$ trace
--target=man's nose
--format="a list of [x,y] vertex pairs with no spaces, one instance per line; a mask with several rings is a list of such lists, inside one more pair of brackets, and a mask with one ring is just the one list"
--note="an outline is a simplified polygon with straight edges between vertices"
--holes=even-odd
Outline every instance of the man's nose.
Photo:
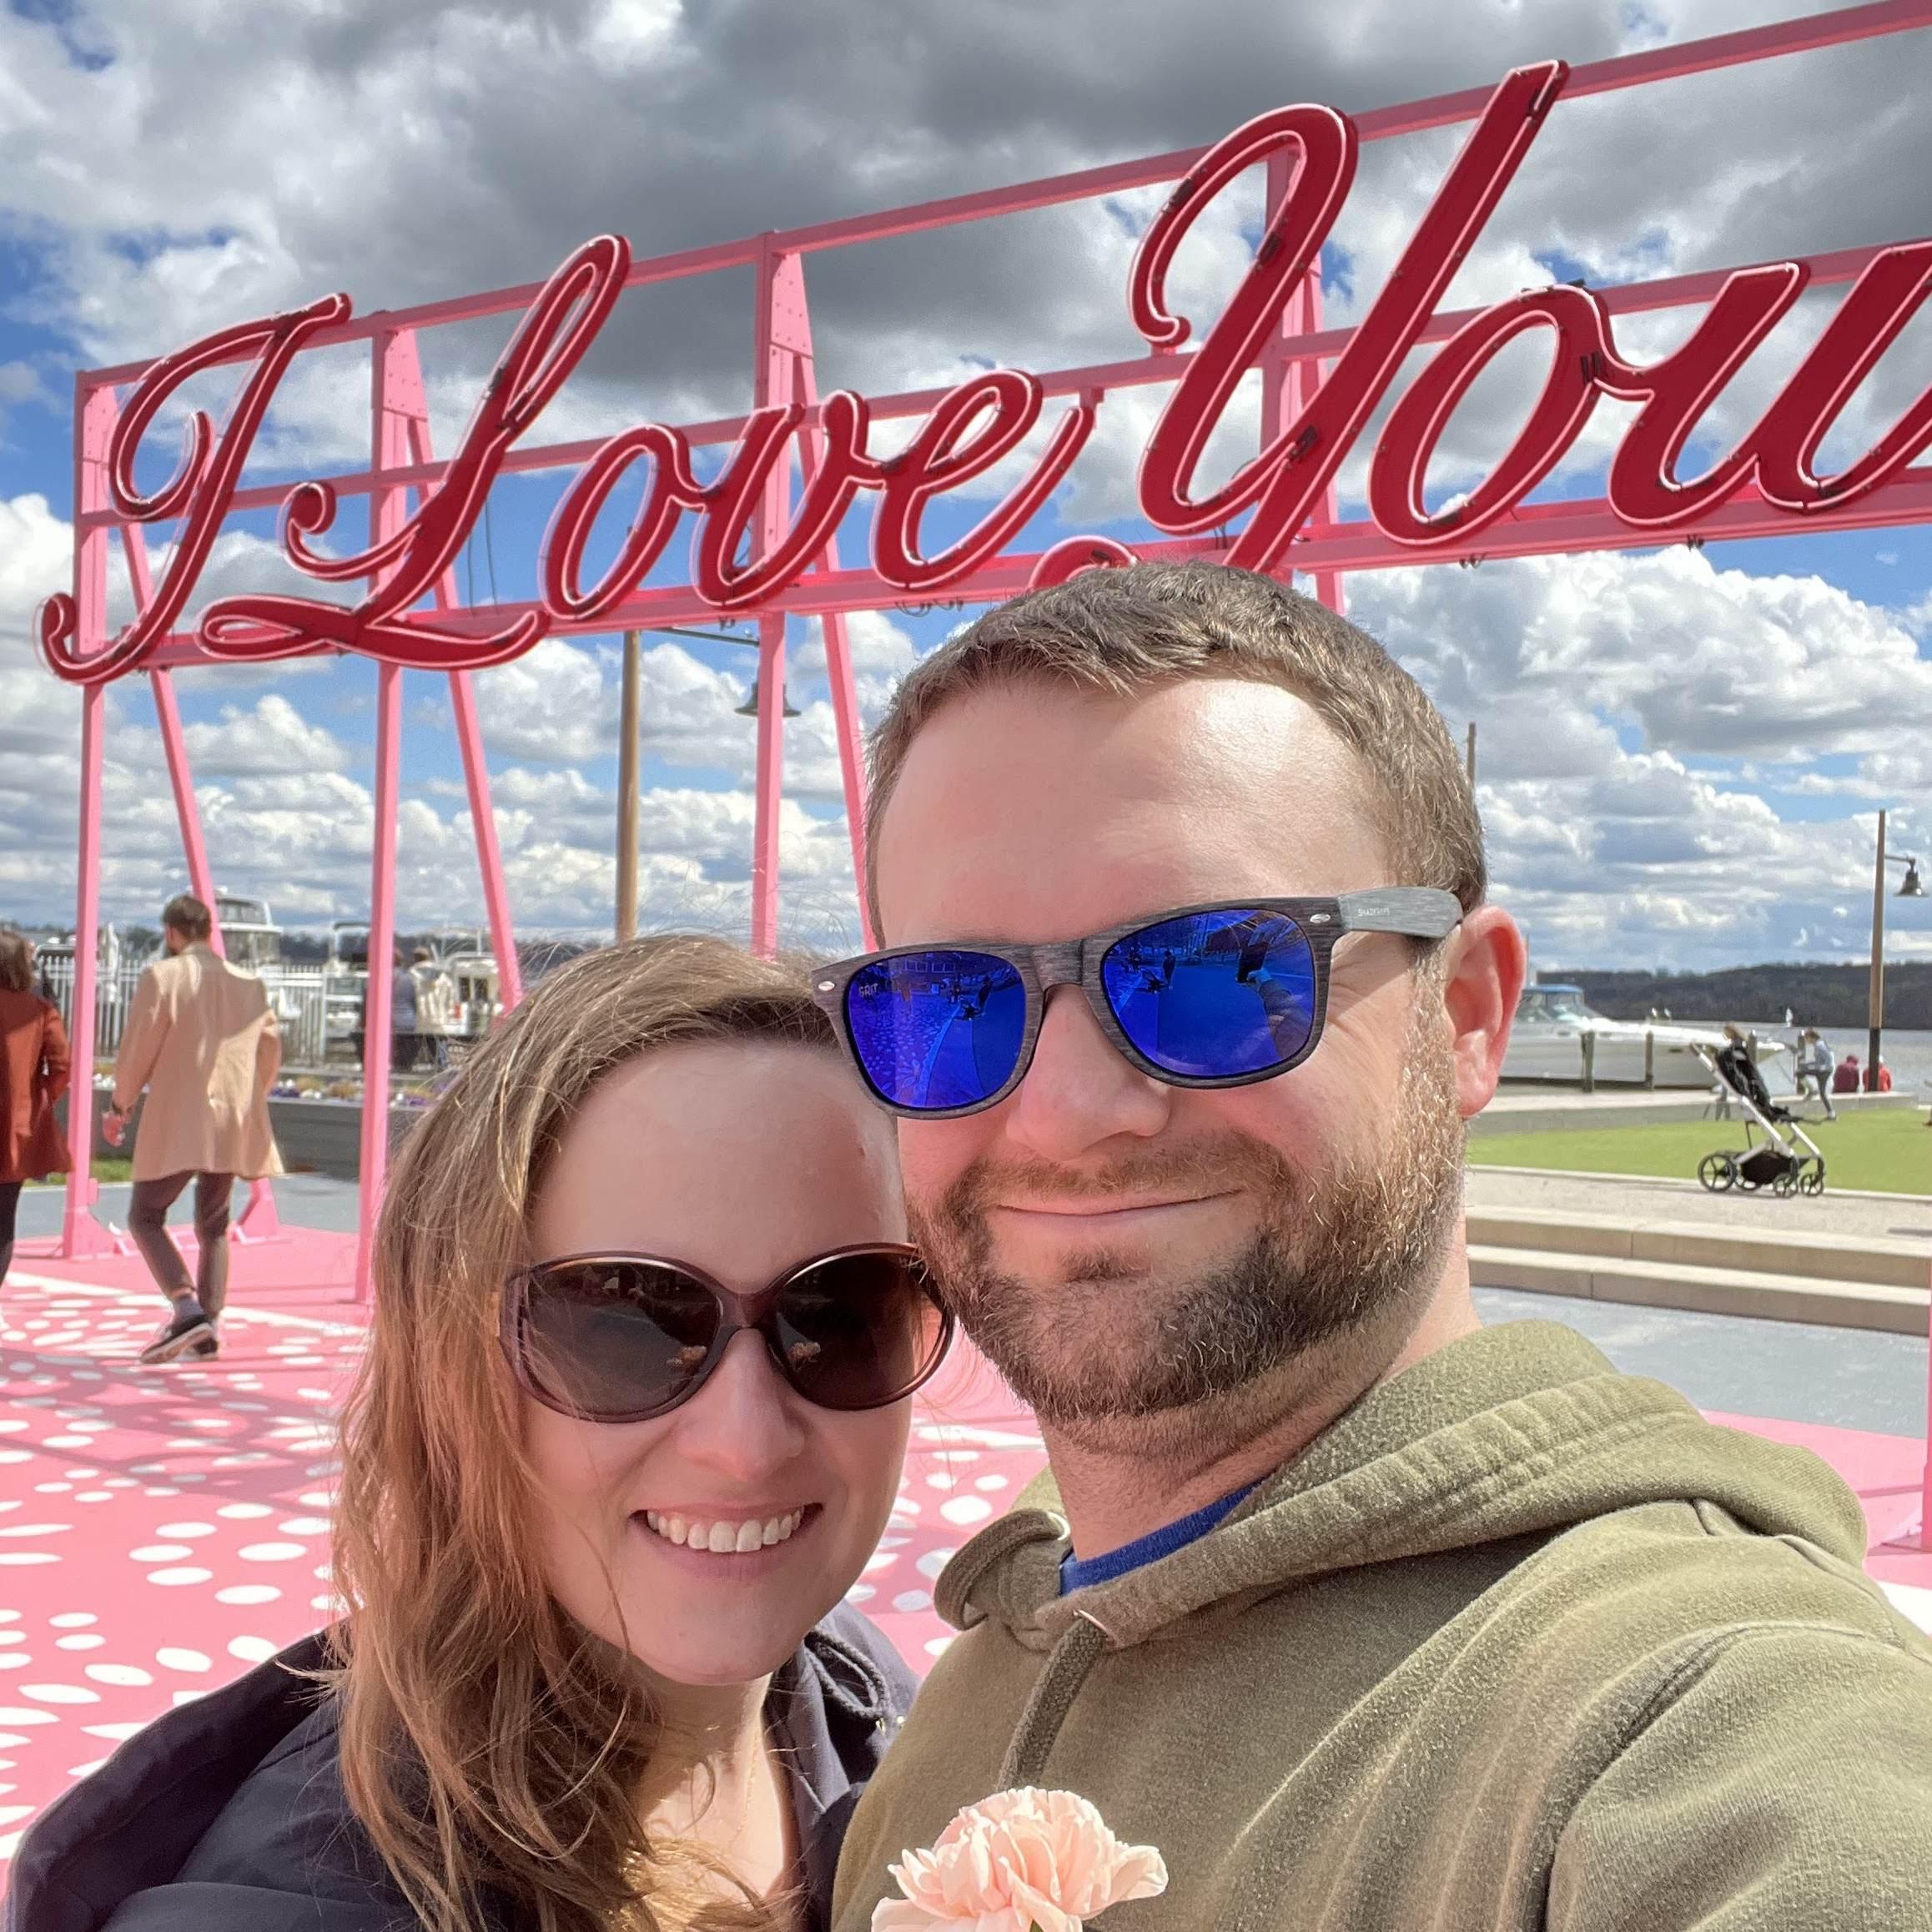
[[1008,1138],[1044,1160],[1066,1165],[1118,1136],[1145,1139],[1159,1135],[1170,1122],[1174,1090],[1153,1079],[1126,1059],[1102,1028],[1079,987],[1062,986],[1049,993],[1031,1064],[1011,1102],[1006,1128]]

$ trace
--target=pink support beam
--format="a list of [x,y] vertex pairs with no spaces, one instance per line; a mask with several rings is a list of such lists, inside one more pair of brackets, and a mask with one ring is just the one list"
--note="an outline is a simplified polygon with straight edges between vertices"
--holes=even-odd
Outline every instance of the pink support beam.
[[[1265,448],[1300,417],[1320,389],[1323,378],[1321,359],[1310,342],[1321,330],[1322,299],[1319,254],[1284,309],[1276,337],[1264,351],[1261,364],[1263,400],[1260,444]],[[1267,160],[1266,207],[1271,220],[1288,197],[1293,174],[1286,154],[1277,149]],[[1331,570],[1315,573],[1316,595],[1320,601],[1341,615],[1346,609],[1341,572]],[[1332,484],[1323,495],[1320,520],[1311,526],[1310,535],[1333,529],[1339,518],[1337,492]]]
[[[843,791],[863,945],[868,948],[876,943],[866,886],[866,780],[863,728],[852,667],[847,616],[843,611],[827,611],[820,620],[840,763]],[[794,359],[797,402],[815,405],[818,399],[809,322],[801,263],[793,325],[798,346]],[[801,438],[802,483],[808,491],[818,471],[824,437],[814,428]],[[840,568],[838,538],[834,531],[818,564],[821,569],[835,572]]]
[[[104,690],[92,687],[83,692],[77,879],[72,1006],[72,1065],[68,1116],[73,1160],[67,1182],[60,1255],[73,1258],[115,1251],[116,1244],[93,1212],[99,1192],[92,1174],[93,1082],[97,1035],[98,944],[103,767]],[[111,386],[77,383],[77,435],[74,501],[83,511],[106,506],[106,458],[118,405]],[[106,640],[107,531],[103,528],[77,534],[73,591],[87,639],[99,644]]]
[[[752,867],[751,947],[761,957],[772,957],[777,950],[777,902],[782,791],[786,618],[782,612],[760,616],[753,848]],[[797,254],[782,254],[767,246],[760,255],[755,329],[755,400],[757,407],[802,400],[798,360],[812,353],[802,267]],[[767,555],[782,541],[789,521],[791,464],[788,457],[771,467],[757,524],[757,556]]]
[[[522,993],[520,963],[494,813],[486,760],[469,672],[449,673],[453,717],[463,766],[501,1001],[506,1011],[520,1003]],[[428,407],[415,334],[410,330],[397,335],[389,351],[390,390],[386,407],[405,419],[410,459],[419,466],[433,461]],[[433,592],[435,609],[445,614],[460,610],[461,605],[453,568],[439,578]]]
[[[378,666],[370,906],[365,1016],[363,1106],[360,1132],[359,1235],[355,1293],[359,1302],[372,1298],[375,1230],[386,1175],[390,1122],[392,997],[401,721],[401,671],[385,662]],[[405,331],[395,330],[378,338],[372,357],[372,445],[375,467],[400,466],[410,453],[408,398],[415,360],[414,345]],[[371,496],[370,534],[371,546],[385,541],[402,527],[407,514],[406,490],[395,486]]]

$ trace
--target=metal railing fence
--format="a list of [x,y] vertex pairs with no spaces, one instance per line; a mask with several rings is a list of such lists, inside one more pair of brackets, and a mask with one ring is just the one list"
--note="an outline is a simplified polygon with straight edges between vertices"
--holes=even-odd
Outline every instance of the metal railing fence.
[[[266,969],[260,974],[281,1030],[284,1064],[319,1067],[327,1057],[327,1018],[328,976],[325,967],[284,965]],[[96,1059],[113,1059],[118,1051],[144,963],[120,962],[98,969],[96,987],[93,1049]],[[73,1001],[74,963],[70,956],[42,960],[41,978],[44,990],[59,1008],[72,1038],[75,1032]]]

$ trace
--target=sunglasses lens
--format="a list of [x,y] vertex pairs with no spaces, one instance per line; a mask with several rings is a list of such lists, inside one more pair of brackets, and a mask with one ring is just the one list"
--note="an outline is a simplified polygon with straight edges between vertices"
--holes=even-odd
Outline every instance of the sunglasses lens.
[[674,1270],[647,1263],[615,1260],[556,1264],[536,1271],[526,1293],[521,1336],[526,1367],[536,1388],[561,1407],[590,1420],[641,1416],[668,1408],[687,1394],[704,1367],[722,1323],[717,1300],[701,1285]]
[[1224,1078],[1264,1072],[1294,1059],[1308,1044],[1316,1018],[1316,973],[1313,949],[1298,924],[1281,913],[1235,908],[1172,918],[1128,934],[1109,948],[1100,968],[1105,998],[1123,1031],[1138,1051],[1157,1067],[1186,1078]]
[[1027,991],[1015,968],[996,956],[972,951],[938,950],[897,955],[872,962],[855,973],[847,987],[845,1009],[849,1034],[861,1071],[883,1100],[907,1109],[937,1111],[979,1104],[1003,1089],[1017,1067],[1027,1025]]
[[860,1410],[883,1406],[910,1392],[936,1367],[945,1339],[944,1317],[923,1285],[923,1271],[912,1257],[886,1254],[859,1254],[833,1257],[792,1280],[779,1296],[774,1312],[775,1339],[787,1376],[798,1392],[818,1406],[836,1410]]

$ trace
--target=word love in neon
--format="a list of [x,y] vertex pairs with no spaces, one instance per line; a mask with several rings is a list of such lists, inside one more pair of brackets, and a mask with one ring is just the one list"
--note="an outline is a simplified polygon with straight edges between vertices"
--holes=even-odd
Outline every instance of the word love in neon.
[[[296,568],[324,582],[374,576],[376,587],[353,607],[274,593],[223,597],[202,613],[198,641],[212,657],[258,662],[336,648],[425,669],[478,668],[526,652],[554,620],[594,620],[617,606],[657,561],[686,509],[701,513],[692,551],[692,586],[719,611],[746,610],[787,586],[822,552],[860,488],[878,491],[872,562],[882,578],[913,596],[932,593],[967,575],[1001,549],[1064,476],[1094,426],[1090,402],[1067,410],[1031,475],[964,536],[933,556],[920,550],[922,518],[930,500],[976,477],[1010,454],[1039,419],[1044,391],[1037,376],[1007,370],[975,375],[946,395],[904,450],[883,460],[867,454],[868,404],[848,391],[827,396],[808,456],[809,481],[787,531],[748,563],[737,557],[808,412],[796,403],[753,410],[723,471],[707,486],[696,480],[688,442],[677,430],[647,424],[611,437],[574,480],[554,515],[542,551],[542,602],[485,637],[410,613],[455,561],[511,450],[580,361],[616,306],[631,264],[627,244],[606,235],[581,246],[547,283],[518,327],[443,478],[398,531],[361,552],[335,558],[310,545],[335,519],[336,494],[327,483],[305,481],[292,490],[281,514],[281,546]],[[108,493],[120,514],[139,523],[184,515],[184,534],[147,606],[104,652],[78,653],[74,600],[57,596],[41,608],[40,646],[52,669],[73,682],[98,683],[139,667],[178,621],[231,501],[245,457],[277,385],[299,350],[351,314],[349,298],[337,294],[300,310],[229,329],[153,365],[115,426],[106,467]],[[190,418],[184,456],[171,480],[150,496],[136,491],[132,472],[142,436],[158,410],[192,375],[249,350],[254,365],[219,439],[203,413]],[[584,553],[596,519],[627,470],[648,460],[652,477],[616,559],[593,585],[581,582]]]
[[[293,564],[320,581],[371,578],[375,587],[354,607],[279,595],[228,596],[204,611],[198,638],[211,657],[260,660],[340,648],[412,667],[467,669],[518,656],[556,621],[591,622],[618,609],[658,562],[687,511],[695,514],[690,583],[706,604],[734,613],[768,602],[815,564],[860,491],[876,492],[870,561],[880,581],[912,598],[962,582],[1001,551],[1068,472],[1094,425],[1090,400],[1068,410],[1028,477],[963,537],[934,556],[921,548],[925,509],[1009,456],[1040,418],[1044,390],[1037,376],[1007,369],[974,376],[947,394],[898,456],[871,456],[866,400],[846,390],[825,398],[812,429],[799,404],[755,410],[716,480],[699,483],[682,434],[643,424],[610,439],[573,480],[553,516],[540,557],[541,601],[487,637],[414,610],[456,559],[511,450],[579,363],[616,304],[631,264],[626,243],[603,236],[578,249],[546,285],[518,328],[445,475],[397,532],[358,554],[334,558],[311,546],[336,516],[335,492],[317,481],[298,485],[284,506],[281,544]],[[1845,505],[1880,487],[1932,440],[1932,389],[1858,460],[1829,479],[1814,474],[1815,455],[1839,412],[1932,288],[1932,240],[1876,253],[1794,375],[1735,449],[1698,478],[1679,478],[1675,463],[1714,398],[1799,298],[1808,271],[1789,262],[1734,273],[1681,348],[1641,367],[1620,355],[1602,300],[1575,286],[1534,290],[1482,312],[1441,347],[1392,410],[1369,465],[1369,510],[1385,533],[1426,558],[1503,517],[1557,465],[1603,395],[1641,405],[1609,467],[1608,506],[1632,527],[1682,532],[1745,486],[1794,517]],[[1346,203],[1357,166],[1358,134],[1349,118],[1324,106],[1292,106],[1256,118],[1205,153],[1142,238],[1130,279],[1134,324],[1156,351],[1179,349],[1190,329],[1165,304],[1166,271],[1190,227],[1241,173],[1280,151],[1293,155],[1291,181],[1241,284],[1183,369],[1143,455],[1137,487],[1142,514],[1160,531],[1193,534],[1253,512],[1225,553],[1235,566],[1275,571],[1360,435],[1541,130],[1569,72],[1555,61],[1515,70],[1496,89],[1381,293],[1302,412],[1217,491],[1190,495],[1197,462],[1243,377],[1255,365]],[[334,295],[294,313],[238,325],[153,365],[115,425],[106,471],[110,500],[130,521],[185,519],[167,572],[134,621],[103,652],[80,652],[73,600],[51,598],[40,616],[43,652],[60,677],[91,684],[134,670],[171,632],[192,594],[273,394],[296,354],[351,313],[347,296]],[[1549,331],[1553,352],[1536,406],[1496,469],[1454,506],[1430,514],[1422,493],[1430,457],[1468,386],[1507,343],[1532,328]],[[240,355],[253,365],[221,436],[198,413],[174,477],[150,496],[134,489],[133,460],[153,417],[189,376]],[[587,541],[621,480],[647,463],[650,479],[616,559],[593,583],[582,581]],[[787,526],[761,546],[752,537],[802,432],[805,486]],[[1034,581],[1131,554],[1110,541],[1074,539],[1047,552]]]

